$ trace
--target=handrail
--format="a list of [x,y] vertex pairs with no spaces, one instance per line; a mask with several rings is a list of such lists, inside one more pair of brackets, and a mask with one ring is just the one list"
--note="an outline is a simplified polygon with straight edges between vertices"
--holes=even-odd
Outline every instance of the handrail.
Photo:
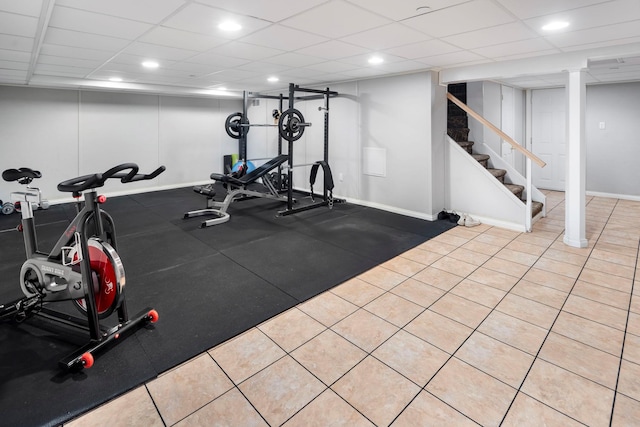
[[467,113],[497,134],[505,141],[509,143],[512,147],[536,163],[539,167],[545,167],[546,163],[536,156],[531,152],[523,147],[509,136],[490,122],[469,107],[449,92],[447,92],[447,98]]

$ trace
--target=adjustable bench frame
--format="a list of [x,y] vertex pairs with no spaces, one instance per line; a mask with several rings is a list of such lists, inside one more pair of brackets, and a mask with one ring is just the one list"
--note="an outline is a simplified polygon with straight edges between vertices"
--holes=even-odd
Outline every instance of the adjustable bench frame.
[[[191,211],[184,214],[184,218],[191,218],[206,215],[213,215],[217,217],[200,223],[202,228],[224,223],[229,220],[230,215],[227,211],[232,202],[249,198],[266,198],[288,203],[288,196],[279,194],[271,180],[267,174],[272,170],[280,166],[288,160],[288,155],[281,155],[274,158],[247,174],[239,178],[216,173],[211,173],[210,178],[216,181],[222,182],[227,188],[227,195],[222,202],[213,201],[213,197],[207,197],[207,208],[201,210]],[[247,186],[256,182],[260,178],[262,178],[262,183],[269,192],[262,192],[248,189]]]

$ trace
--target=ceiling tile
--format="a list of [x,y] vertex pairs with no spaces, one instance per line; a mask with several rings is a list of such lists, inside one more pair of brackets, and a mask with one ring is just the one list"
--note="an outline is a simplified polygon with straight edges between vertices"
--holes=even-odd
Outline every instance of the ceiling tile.
[[[162,25],[166,27],[174,28],[197,33],[229,39],[235,39],[250,34],[271,24],[266,21],[246,16],[236,14],[219,9],[195,3],[192,3],[165,21]],[[219,30],[216,26],[227,19],[231,19],[242,25],[242,30],[231,33],[226,33]]]
[[27,71],[22,70],[4,69],[0,69],[0,79],[9,83],[26,83]]
[[486,59],[472,52],[466,51],[455,52],[446,54],[433,56],[417,59],[417,61],[422,62],[428,65],[436,67],[455,66],[470,63],[474,63],[477,61],[486,62]]
[[[231,82],[249,78],[253,78],[259,76],[263,76],[263,74],[258,72],[252,71],[246,71],[234,69],[232,70],[224,70],[209,76],[208,77],[214,78],[220,81],[229,81]],[[263,78],[266,82],[266,77],[260,77]]]
[[284,54],[275,56],[268,59],[268,63],[278,64],[293,68],[302,67],[319,63],[325,61],[325,59],[296,53],[286,53]]
[[277,25],[272,25],[239,40],[239,41],[267,47],[276,47],[281,50],[290,51],[299,49],[327,41],[327,39],[317,35],[302,31]]
[[58,6],[55,6],[49,24],[51,27],[82,32],[92,34],[97,34],[130,40],[137,38],[153,27],[149,24],[85,11]]
[[[383,64],[372,65],[367,62],[372,56],[374,54],[366,54],[364,55],[358,55],[353,57],[345,58],[341,59],[340,61],[348,64],[352,64],[359,67],[372,68],[377,68]],[[376,53],[375,56],[383,59],[384,63],[389,63],[400,62],[406,59],[401,57],[396,56],[386,53]]]
[[415,61],[405,60],[403,61],[381,64],[380,68],[387,72],[392,73],[402,73],[419,71],[426,70],[430,67],[428,67],[423,63]]
[[112,52],[64,46],[44,44],[41,49],[40,54],[45,55],[56,56],[66,58],[74,58],[101,61],[106,61],[114,55]]
[[183,77],[179,77],[159,75],[142,75],[134,81],[139,83],[158,84],[174,84],[179,83],[185,79]]
[[369,30],[342,38],[343,41],[367,48],[373,50],[383,50],[420,41],[428,40],[430,37],[425,34],[405,26],[397,23],[391,24]]
[[489,0],[474,0],[469,2],[423,15],[403,21],[404,24],[435,37],[443,37],[508,23],[516,21],[513,16]]
[[437,39],[433,39],[424,42],[416,43],[395,48],[389,49],[385,52],[407,59],[415,59],[427,56],[431,56],[449,53],[457,51],[461,49]]
[[272,22],[277,22],[298,14],[328,1],[329,0],[271,0],[267,1],[263,0],[244,0],[240,1],[234,0],[197,0],[201,3],[239,14],[256,17]]
[[107,0],[56,0],[56,5],[68,7],[92,12],[107,15],[138,21],[156,24],[161,22],[166,17],[187,3],[185,0]]
[[190,74],[196,76],[201,76],[221,71],[227,68],[221,64],[223,63],[218,61],[218,65],[208,64],[202,64],[190,62],[178,62],[164,68],[186,71]]
[[561,53],[560,49],[553,49],[537,50],[529,52],[524,52],[512,53],[504,56],[500,56],[492,59],[497,61],[510,60],[529,58],[555,54]]
[[214,75],[206,76],[199,78],[195,78],[187,79],[183,80],[183,83],[190,86],[199,87],[208,87],[216,85],[225,85],[226,83],[225,81],[219,78],[216,78],[214,73]]
[[56,76],[77,77],[83,78],[90,73],[93,69],[59,65],[45,64],[38,64],[35,69],[36,74]]
[[574,46],[563,47],[561,51],[566,52],[578,51],[586,49],[596,49],[603,48],[611,46],[615,46],[628,45],[632,46],[630,49],[632,52],[636,50],[634,46],[640,43],[640,36],[636,36],[638,37],[633,37],[621,39],[591,43],[582,45]]
[[128,73],[121,71],[102,69],[91,73],[92,74],[88,77],[94,80],[108,80],[111,78],[116,77],[120,78],[125,82],[130,82],[135,80],[140,76],[136,73]]
[[329,3],[325,3],[310,11],[304,12],[294,17],[282,21],[283,25],[314,33],[329,38],[337,38],[367,30],[379,26],[385,25],[392,22],[387,19],[340,0],[335,0]]
[[474,52],[485,57],[493,59],[513,55],[553,49],[553,46],[545,40],[541,38],[524,40],[508,43],[474,49]]
[[22,0],[18,1],[14,0],[0,0],[0,11],[8,12],[13,13],[35,17],[39,17],[41,11],[42,5],[42,0]]
[[85,59],[81,59],[65,58],[57,56],[41,55],[38,58],[38,65],[45,64],[66,66],[90,69],[94,69],[102,65],[102,61],[89,60]]
[[324,58],[329,60],[333,60],[365,53],[370,51],[368,49],[335,40],[330,41],[298,50],[297,53]]
[[608,0],[564,0],[560,1],[556,0],[539,0],[533,1],[511,0],[496,0],[500,3],[520,19],[525,19],[565,11],[603,2]]
[[44,44],[40,51],[40,55],[60,56],[64,58],[70,58],[87,59],[97,61],[105,61],[112,57],[113,53],[102,50],[84,49],[79,47],[61,46],[49,44]]
[[93,34],[82,33],[77,31],[73,31],[56,28],[49,28],[46,33],[44,43],[49,44],[85,48],[93,50],[101,50],[113,52],[117,52],[127,46],[132,41],[124,39]]
[[0,11],[0,33],[7,35],[12,35],[26,37],[35,37],[37,29],[38,19],[34,17],[8,13]]
[[542,30],[542,26],[552,20],[564,20],[569,22],[570,26],[561,31],[564,33],[581,30],[591,27],[596,27],[627,22],[635,20],[640,20],[640,1],[636,0],[615,0],[612,1],[572,10],[525,20],[524,22],[540,35],[548,35],[548,33]]
[[154,72],[160,69],[167,67],[172,67],[177,61],[163,60],[158,60],[160,67],[154,70],[149,70],[143,67],[142,63],[150,58],[142,56],[135,55],[127,53],[120,53],[112,58],[109,63],[132,65],[138,72]]
[[314,70],[307,68],[297,68],[293,69],[288,69],[285,76],[297,78],[312,79],[316,78],[323,75],[324,73]]
[[192,50],[179,49],[171,47],[139,42],[134,42],[122,51],[122,53],[144,57],[149,59],[181,61],[200,53]]
[[23,51],[30,52],[33,47],[34,39],[25,37],[17,36],[10,35],[0,34],[0,49]]
[[345,71],[342,73],[352,78],[369,78],[381,75],[380,69],[372,68],[358,68],[354,69]]
[[31,56],[29,52],[19,51],[12,50],[0,49],[0,60],[18,62],[30,62]]
[[24,62],[10,61],[0,59],[0,70],[18,70],[27,71],[29,67],[29,63],[28,62]]
[[604,26],[579,31],[575,31],[552,35],[547,36],[546,39],[556,46],[563,47],[585,45],[589,44],[638,36],[640,33],[640,20],[630,22]]
[[287,66],[281,65],[265,62],[255,61],[257,62],[251,62],[236,68],[239,70],[254,72],[260,74],[277,74],[289,69]]
[[469,32],[442,38],[442,40],[464,49],[471,49],[503,43],[512,42],[539,37],[536,33],[526,26],[519,22],[516,22]]
[[312,65],[305,67],[311,70],[329,74],[341,73],[348,70],[352,70],[359,67],[354,65],[336,61],[328,61],[321,63]]
[[255,61],[264,59],[284,53],[283,51],[250,44],[238,42],[234,41],[211,50],[210,53],[222,55],[227,55],[236,58],[246,59]]
[[245,64],[250,61],[246,59],[236,58],[231,57],[222,55],[217,53],[207,52],[195,56],[191,58],[187,61],[198,64],[213,65],[220,66],[226,68],[233,68]]
[[159,45],[202,52],[227,42],[226,39],[190,32],[164,27],[157,27],[152,30],[141,37],[138,41]]
[[383,16],[399,21],[413,17],[424,13],[422,10],[418,11],[418,7],[429,6],[429,11],[433,11],[448,7],[468,1],[469,0],[404,0],[397,2],[386,0],[348,0],[348,2],[354,4]]

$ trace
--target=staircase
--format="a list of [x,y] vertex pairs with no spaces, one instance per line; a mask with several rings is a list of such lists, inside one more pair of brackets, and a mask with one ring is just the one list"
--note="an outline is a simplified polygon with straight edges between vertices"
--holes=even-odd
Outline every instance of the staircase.
[[[523,198],[524,186],[511,183],[505,181],[507,171],[503,169],[495,169],[490,166],[490,156],[483,154],[477,154],[473,152],[473,148],[474,142],[468,140],[469,130],[467,113],[450,101],[448,101],[447,132],[450,137],[455,141],[476,160],[492,175],[497,179],[519,199],[526,203]],[[466,83],[449,85],[449,92],[466,104]],[[532,201],[532,218],[535,218],[538,214],[542,212],[543,206],[541,202]]]

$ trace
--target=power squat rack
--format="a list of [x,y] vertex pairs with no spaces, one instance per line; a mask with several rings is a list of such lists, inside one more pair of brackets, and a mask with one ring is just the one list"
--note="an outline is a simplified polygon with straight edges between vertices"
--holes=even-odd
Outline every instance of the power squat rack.
[[[288,97],[281,95],[270,95],[243,92],[243,108],[242,113],[233,113],[226,120],[225,127],[228,135],[238,140],[239,160],[247,162],[247,134],[251,126],[278,126],[278,156],[283,156],[283,138],[288,142],[287,159],[286,165],[278,167],[273,180],[274,185],[280,193],[286,193],[286,209],[279,211],[278,216],[285,216],[323,206],[333,207],[333,203],[344,203],[345,199],[334,199],[332,192],[334,186],[333,179],[329,163],[329,99],[340,94],[327,88],[323,90],[306,88],[290,83]],[[305,128],[312,125],[306,122],[301,112],[295,108],[295,101],[317,100],[322,98],[325,104],[317,109],[323,112],[324,120],[324,141],[323,159],[312,163],[294,164],[294,143],[303,135]],[[250,124],[247,115],[247,110],[250,99],[274,99],[279,100],[279,110],[274,112],[274,118],[278,118],[278,124]],[[293,189],[293,168],[311,165],[310,182],[310,192]],[[323,168],[324,182],[322,195],[314,193],[313,188],[319,168]],[[312,203],[294,207],[295,200],[294,193],[307,197],[311,197]],[[283,111],[284,100],[288,100],[288,109]],[[286,179],[283,179],[283,169],[286,169]],[[295,95],[298,91],[309,95]]]

